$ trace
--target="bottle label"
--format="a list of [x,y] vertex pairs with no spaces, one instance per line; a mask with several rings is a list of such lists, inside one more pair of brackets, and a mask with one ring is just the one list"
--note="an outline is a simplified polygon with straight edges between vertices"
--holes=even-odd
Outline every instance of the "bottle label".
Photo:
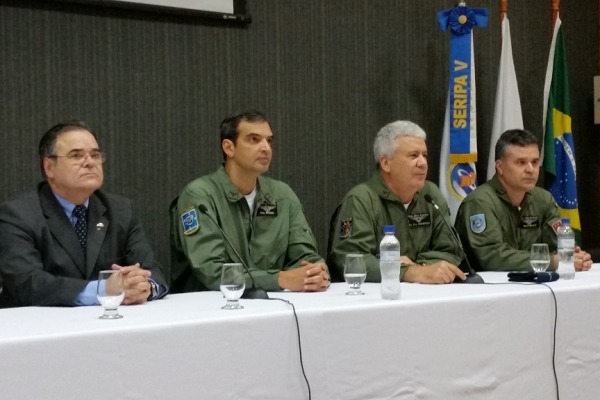
[[400,252],[396,251],[385,251],[380,253],[380,261],[385,262],[400,262]]
[[574,248],[575,246],[575,239],[571,239],[563,238],[565,239],[560,239],[559,242],[558,247],[561,248]]

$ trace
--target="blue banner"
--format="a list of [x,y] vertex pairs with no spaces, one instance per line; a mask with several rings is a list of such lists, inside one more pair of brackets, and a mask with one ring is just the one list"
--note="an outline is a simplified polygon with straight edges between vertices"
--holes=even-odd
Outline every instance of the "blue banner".
[[450,53],[449,104],[450,130],[450,164],[467,163],[477,161],[477,148],[471,148],[471,144],[476,142],[476,137],[472,138],[471,119],[471,103],[472,99],[471,92],[473,86],[472,77],[472,55],[471,43],[472,37],[471,33],[473,26],[486,27],[488,19],[488,9],[474,9],[464,6],[459,6],[452,9],[443,11],[437,13],[437,18],[440,28],[444,31],[449,27],[451,32]]

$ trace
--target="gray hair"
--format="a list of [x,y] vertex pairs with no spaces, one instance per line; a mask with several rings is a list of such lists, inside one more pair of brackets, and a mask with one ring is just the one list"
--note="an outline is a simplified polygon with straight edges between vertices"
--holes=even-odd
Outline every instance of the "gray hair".
[[388,124],[381,128],[377,134],[373,146],[375,161],[377,165],[379,165],[379,161],[382,156],[392,157],[397,148],[396,139],[400,137],[414,137],[426,140],[426,133],[422,128],[413,122],[400,120]]

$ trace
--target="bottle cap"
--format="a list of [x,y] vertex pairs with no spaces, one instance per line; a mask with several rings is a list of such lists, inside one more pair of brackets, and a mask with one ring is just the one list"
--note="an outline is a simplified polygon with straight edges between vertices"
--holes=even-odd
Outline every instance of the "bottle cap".
[[561,221],[564,225],[570,225],[570,218],[562,218]]
[[395,232],[395,226],[393,225],[385,225],[384,228],[384,234],[394,234]]

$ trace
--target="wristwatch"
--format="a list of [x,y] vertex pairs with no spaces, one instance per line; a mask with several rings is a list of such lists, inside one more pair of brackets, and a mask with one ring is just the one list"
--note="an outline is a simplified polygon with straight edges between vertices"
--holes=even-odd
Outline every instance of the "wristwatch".
[[158,286],[153,280],[149,279],[148,278],[149,285],[150,283],[151,292],[148,298],[146,299],[149,301],[155,299],[158,295]]

